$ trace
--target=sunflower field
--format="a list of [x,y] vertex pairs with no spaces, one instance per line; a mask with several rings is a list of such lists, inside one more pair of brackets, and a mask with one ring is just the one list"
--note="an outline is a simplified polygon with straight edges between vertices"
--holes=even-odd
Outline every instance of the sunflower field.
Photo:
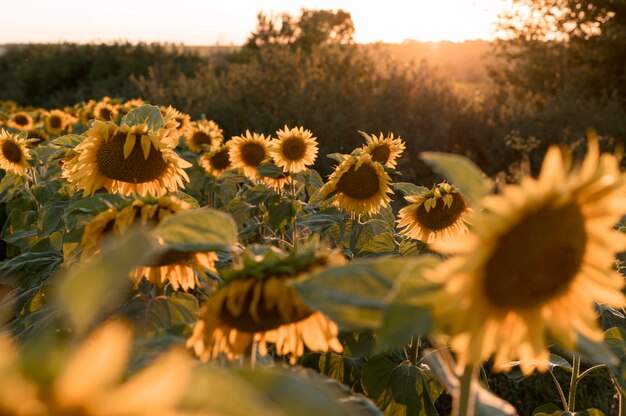
[[[158,107],[137,99],[128,101],[106,98],[60,109],[21,107],[12,102],[0,102],[0,202],[3,227],[0,268],[0,415],[626,415],[626,301],[620,253],[626,251],[626,180],[620,147],[606,148],[605,141],[589,128],[583,157],[566,147],[549,147],[538,175],[524,174],[514,183],[489,178],[469,159],[453,154],[423,151],[419,157],[445,180],[432,184],[403,183],[398,161],[407,150],[403,139],[391,132],[356,132],[363,144],[348,154],[320,155],[318,139],[306,126],[287,126],[270,134],[248,131],[227,139],[215,120],[194,119],[172,107]],[[336,168],[325,178],[313,168],[320,157],[330,157]]]

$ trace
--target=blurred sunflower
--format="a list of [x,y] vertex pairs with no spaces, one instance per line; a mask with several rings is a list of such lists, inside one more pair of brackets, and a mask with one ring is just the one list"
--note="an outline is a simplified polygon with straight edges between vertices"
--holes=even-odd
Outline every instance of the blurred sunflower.
[[[112,208],[99,214],[86,225],[81,241],[81,245],[83,252],[83,259],[89,259],[99,251],[104,239],[111,235],[118,236],[123,235],[131,226],[139,224],[149,227],[154,227],[169,216],[191,208],[189,204],[172,196],[164,196],[153,202],[137,200],[120,210]],[[134,269],[130,276],[137,286],[144,277],[158,287],[162,287],[169,281],[174,290],[182,289],[186,291],[195,287],[197,283],[196,272],[207,278],[206,271],[216,272],[214,265],[217,260],[217,255],[213,252],[190,252],[167,249],[149,262]]]
[[116,105],[109,100],[104,100],[97,103],[93,109],[93,116],[96,120],[103,121],[116,121],[119,113]]
[[207,173],[213,177],[219,177],[224,172],[232,167],[229,154],[229,142],[227,142],[214,150],[203,154],[199,159],[199,164],[204,168]]
[[21,112],[16,112],[10,115],[8,121],[6,122],[6,126],[20,130],[31,130],[34,126],[34,121],[32,117],[27,113],[23,111],[19,111]]
[[48,135],[44,130],[39,128],[34,128],[36,129],[29,130],[27,134],[27,139],[29,148],[30,147],[34,147],[38,144],[49,140],[49,136]]
[[166,415],[190,414],[176,409],[183,397],[192,378],[193,362],[182,350],[172,350],[162,355],[148,366],[125,380],[125,376],[132,345],[131,331],[126,324],[112,321],[104,324],[93,332],[73,353],[49,385],[25,377],[19,369],[24,367],[16,347],[5,335],[0,335],[0,415],[64,415],[107,416],[168,414]]
[[215,359],[222,353],[231,360],[246,354],[255,355],[254,348],[262,355],[267,355],[267,343],[274,343],[277,355],[289,355],[292,364],[303,354],[305,346],[314,351],[326,351],[332,349],[340,353],[343,348],[337,338],[338,330],[336,324],[320,312],[312,309],[305,305],[295,290],[289,285],[289,281],[306,278],[308,274],[322,267],[343,262],[343,255],[333,251],[324,252],[314,247],[308,247],[288,255],[276,248],[267,248],[265,252],[244,253],[244,267],[224,273],[226,284],[217,290],[202,307],[199,319],[187,344],[201,360]]
[[95,100],[91,99],[77,110],[77,116],[80,122],[83,126],[87,126],[89,121],[94,118],[94,109],[97,103]]
[[189,149],[194,152],[199,153],[203,151],[205,146],[212,150],[219,146],[223,140],[222,130],[213,120],[202,120],[191,123],[191,127],[188,128],[186,134],[186,143]]
[[119,107],[119,112],[124,115],[137,108],[142,106],[142,105],[146,104],[144,100],[140,99],[132,99],[126,101],[120,106]]
[[0,129],[0,169],[22,176],[26,175],[26,171],[29,167],[29,161],[31,157],[30,153],[27,147],[27,140],[20,138],[17,134],[11,133],[3,129]]
[[47,132],[54,135],[60,135],[64,133],[71,125],[71,116],[67,114],[61,110],[56,109],[52,110],[44,116],[44,121]]
[[166,128],[176,130],[176,134],[174,136],[178,139],[183,136],[186,136],[188,131],[191,127],[191,123],[190,116],[177,110],[171,106],[165,107],[161,106],[160,109],[163,116],[166,121]]
[[316,139],[309,130],[304,130],[303,127],[290,129],[285,125],[284,130],[277,131],[278,138],[271,141],[269,148],[269,152],[277,167],[282,167],[284,172],[297,173],[305,170],[307,166],[312,165],[317,157],[318,149]]
[[393,132],[385,137],[380,133],[379,137],[362,132],[360,132],[366,140],[366,144],[361,148],[367,153],[371,155],[373,161],[378,162],[388,167],[395,168],[397,164],[396,159],[401,156],[405,149],[405,145],[400,137],[394,138]]
[[242,170],[244,175],[250,179],[255,179],[259,177],[257,167],[267,160],[269,156],[269,149],[270,140],[263,135],[246,131],[245,136],[236,136],[231,139],[229,150],[230,160],[234,168]]
[[320,190],[320,195],[324,197],[332,194],[333,204],[347,211],[359,214],[364,213],[377,214],[383,206],[387,206],[391,198],[386,194],[393,192],[390,188],[391,180],[381,164],[372,160],[371,156],[367,152],[348,156],[336,169],[330,176],[328,181]]
[[398,227],[404,227],[399,234],[428,243],[450,239],[468,231],[467,218],[475,212],[468,204],[455,187],[447,183],[442,183],[417,195],[406,196],[405,200],[412,203],[399,211]]
[[283,191],[284,187],[289,184],[294,180],[290,173],[284,172],[279,176],[275,178],[269,177],[263,177],[263,182],[270,188],[279,193]]
[[494,369],[506,371],[508,362],[519,359],[524,373],[547,368],[549,356],[546,337],[550,336],[567,348],[574,349],[581,334],[594,341],[603,340],[603,331],[598,327],[594,302],[624,308],[624,278],[613,269],[614,253],[626,250],[626,236],[612,228],[626,214],[626,179],[620,171],[618,158],[609,154],[600,154],[598,141],[591,136],[587,156],[578,168],[572,170],[570,160],[555,146],[548,150],[538,179],[525,177],[520,184],[507,186],[500,195],[487,197],[483,204],[487,211],[476,218],[473,229],[465,238],[433,245],[442,252],[457,255],[444,262],[432,276],[446,286],[433,300],[434,315],[453,335],[451,344],[462,363],[477,364],[495,354]]
[[184,170],[192,165],[178,156],[171,147],[173,141],[168,137],[169,132],[163,129],[156,131],[149,130],[145,124],[131,126],[125,125],[119,127],[114,123],[95,120],[91,128],[85,133],[86,137],[82,143],[75,147],[75,156],[64,163],[62,175],[84,192],[85,196],[92,195],[103,186],[108,192],[129,195],[135,193],[144,196],[149,194],[156,197],[162,196],[168,191],[176,191],[180,188],[184,188],[183,179],[190,181]]

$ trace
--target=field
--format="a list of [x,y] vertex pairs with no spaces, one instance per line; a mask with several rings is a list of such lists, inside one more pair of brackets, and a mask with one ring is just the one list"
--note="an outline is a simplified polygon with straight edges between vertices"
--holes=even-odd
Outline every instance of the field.
[[[530,176],[533,140],[509,136],[508,146],[522,154],[510,176],[492,177],[464,155],[434,151],[416,151],[412,144],[394,132],[355,131],[351,148],[332,140],[321,141],[308,126],[273,120],[282,127],[268,133],[249,130],[228,136],[216,120],[191,116],[168,106],[106,97],[56,109],[2,102],[0,136],[0,193],[4,225],[0,285],[0,414],[112,414],[344,415],[367,414],[408,415],[466,414],[489,415],[623,414],[626,346],[622,265],[615,256],[625,249],[626,180],[618,150],[604,151],[611,142],[590,128],[578,149],[546,145],[534,175]],[[436,183],[421,182],[402,171],[414,155],[433,171]]]

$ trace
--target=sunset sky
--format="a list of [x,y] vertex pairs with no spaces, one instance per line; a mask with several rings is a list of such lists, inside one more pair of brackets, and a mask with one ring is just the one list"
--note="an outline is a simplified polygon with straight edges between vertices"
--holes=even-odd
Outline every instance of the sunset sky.
[[508,0],[389,0],[378,2],[367,2],[360,0],[329,1],[325,0],[233,0],[225,1],[203,0],[133,0],[83,1],[59,0],[32,0],[26,3],[12,2],[4,5],[0,43],[54,42],[61,41],[83,42],[116,40],[173,42],[194,45],[229,44],[242,44],[256,25],[256,16],[259,11],[280,13],[285,11],[298,15],[301,8],[314,9],[344,9],[351,13],[356,29],[355,38],[358,43],[381,42],[401,42],[406,39],[429,41],[447,40],[490,39],[497,16],[508,4]]

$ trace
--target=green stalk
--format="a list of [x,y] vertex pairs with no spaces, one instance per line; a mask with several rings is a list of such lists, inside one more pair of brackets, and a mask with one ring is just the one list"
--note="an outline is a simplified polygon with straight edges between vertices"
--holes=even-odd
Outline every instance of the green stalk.
[[571,376],[570,387],[568,405],[568,411],[573,412],[575,411],[576,391],[577,385],[579,380],[580,362],[580,357],[577,353],[573,355],[572,374]]
[[460,390],[458,400],[458,405],[454,406],[453,412],[453,416],[474,416],[475,398],[472,386],[477,374],[477,367],[473,365],[467,365],[461,378]]

